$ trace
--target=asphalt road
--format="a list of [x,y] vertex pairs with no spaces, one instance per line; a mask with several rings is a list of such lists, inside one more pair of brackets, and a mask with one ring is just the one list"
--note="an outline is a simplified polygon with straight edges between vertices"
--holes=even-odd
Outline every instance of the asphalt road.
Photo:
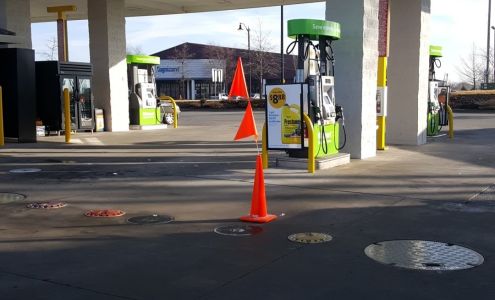
[[[279,216],[275,221],[262,225],[260,234],[244,237],[225,236],[212,232],[218,226],[242,224],[237,219],[250,211],[256,145],[251,141],[232,142],[243,112],[187,111],[182,113],[178,129],[121,133],[79,133],[73,137],[73,144],[65,145],[61,136],[42,137],[38,144],[9,144],[0,150],[0,192],[25,194],[26,199],[13,201],[0,200],[0,299],[249,299],[266,297],[278,299],[495,299],[495,240],[493,236],[495,229],[495,113],[456,113],[456,139],[450,140],[446,137],[430,138],[427,145],[417,147],[395,146],[375,157],[311,175],[302,170],[277,169],[272,167],[265,171],[266,193],[269,212]],[[406,239],[437,241],[468,247],[484,256],[484,263],[480,266],[460,271],[427,271],[411,270],[378,263],[365,255],[364,250],[368,245],[382,241]],[[291,234],[300,232],[322,232],[334,236],[331,242],[319,244],[297,244],[286,239]],[[133,225],[126,222],[127,218],[151,214],[170,215],[175,219],[169,224]],[[83,214],[90,209],[119,209],[127,213],[119,218],[88,218]],[[67,207],[47,210],[27,209],[28,202],[65,202]],[[21,174],[9,172],[21,168],[39,168],[42,172]],[[264,117],[263,112],[256,112],[259,131]],[[271,167],[275,158],[284,154],[271,152]]]

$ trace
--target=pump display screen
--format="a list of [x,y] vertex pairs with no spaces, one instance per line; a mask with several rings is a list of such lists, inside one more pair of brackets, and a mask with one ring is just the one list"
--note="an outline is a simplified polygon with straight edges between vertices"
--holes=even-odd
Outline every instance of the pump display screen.
[[267,147],[271,150],[302,149],[304,136],[303,117],[303,84],[287,84],[285,85],[266,85],[267,104],[266,113],[267,135]]

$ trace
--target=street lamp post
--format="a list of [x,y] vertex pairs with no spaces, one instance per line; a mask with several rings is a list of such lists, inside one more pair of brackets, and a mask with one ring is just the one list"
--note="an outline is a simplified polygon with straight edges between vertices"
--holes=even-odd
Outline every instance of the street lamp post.
[[239,25],[238,30],[243,30],[244,28],[247,32],[248,38],[248,54],[249,78],[249,96],[248,94],[249,98],[251,94],[251,81],[252,83],[251,68],[252,64],[251,62],[251,58],[250,39],[250,27],[241,22]]
[[487,53],[486,62],[487,60],[486,67],[486,73],[485,83],[488,83],[489,79],[489,70],[490,60],[489,56],[490,44],[490,38],[491,34],[490,30],[491,24],[491,0],[489,0],[488,15],[488,24],[487,43]]
[[[495,26],[491,26],[491,29],[494,30],[494,47],[493,52],[494,50],[494,60],[495,58]],[[495,81],[495,66],[494,68],[494,83]]]

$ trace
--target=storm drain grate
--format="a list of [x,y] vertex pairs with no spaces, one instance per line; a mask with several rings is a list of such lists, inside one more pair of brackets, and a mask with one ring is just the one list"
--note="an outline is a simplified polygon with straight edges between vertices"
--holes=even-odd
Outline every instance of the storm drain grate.
[[40,172],[43,170],[36,168],[24,168],[20,169],[13,169],[8,172],[12,173],[33,173]]
[[31,203],[26,205],[27,208],[34,209],[55,209],[62,208],[68,205],[64,202],[34,202],[36,203]]
[[132,217],[127,220],[127,222],[138,225],[157,224],[164,224],[169,223],[173,221],[173,217],[165,215],[151,214],[153,215],[140,216]]
[[21,194],[11,193],[0,192],[0,204],[4,204],[16,201],[21,201],[25,199],[27,197]]
[[250,236],[258,234],[262,232],[263,228],[259,226],[249,225],[224,225],[226,226],[221,226],[214,229],[214,232],[221,235],[236,236]]
[[334,238],[331,235],[323,233],[310,232],[306,232],[304,233],[298,233],[290,235],[288,238],[290,241],[300,243],[310,244],[325,243],[330,241]]
[[378,262],[392,266],[410,269],[436,271],[451,271],[467,269],[479,266],[484,262],[483,256],[473,250],[457,245],[439,242],[416,240],[395,240],[379,242],[369,245],[365,250],[365,254],[370,258]]
[[85,213],[84,215],[88,217],[106,218],[119,217],[125,215],[125,212],[120,210],[106,209],[102,210],[91,210]]

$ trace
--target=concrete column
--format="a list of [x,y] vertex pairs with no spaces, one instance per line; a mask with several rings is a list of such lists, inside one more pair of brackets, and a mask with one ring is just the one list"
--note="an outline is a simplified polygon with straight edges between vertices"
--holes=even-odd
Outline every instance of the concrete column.
[[93,91],[96,107],[105,109],[105,128],[110,131],[129,131],[129,110],[126,56],[125,23],[125,17],[124,12],[125,4],[125,0],[88,0],[88,18],[89,30],[91,63],[93,64]]
[[22,37],[22,43],[18,44],[2,45],[0,47],[21,48],[25,48],[32,49],[31,29],[30,12],[30,0],[0,0],[0,28],[3,28],[15,32],[17,36]]
[[431,0],[390,0],[390,48],[388,72],[389,99],[387,125],[387,140],[393,144],[419,145],[426,143],[428,80],[430,12]]
[[376,104],[378,49],[378,16],[379,0],[326,0],[326,19],[340,23],[342,31],[341,40],[333,42],[336,60],[335,74],[336,78],[336,84],[335,88],[337,103],[344,107],[347,135],[347,145],[342,152],[350,152],[352,158],[365,159],[376,155]]
[[195,100],[196,96],[195,91],[195,80],[191,80],[191,100]]

